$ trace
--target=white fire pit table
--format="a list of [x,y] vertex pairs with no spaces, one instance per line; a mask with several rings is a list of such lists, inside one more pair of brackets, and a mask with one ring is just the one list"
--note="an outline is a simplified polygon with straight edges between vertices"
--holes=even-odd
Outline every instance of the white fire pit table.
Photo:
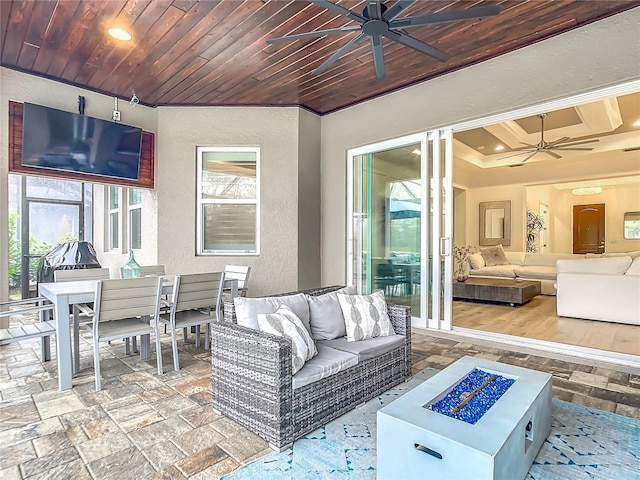
[[[377,416],[377,479],[494,479],[517,480],[525,477],[551,428],[551,375],[523,368],[467,356],[461,359],[378,411]],[[497,375],[516,380],[485,414],[473,425],[426,408],[441,399],[475,368],[493,375]]]

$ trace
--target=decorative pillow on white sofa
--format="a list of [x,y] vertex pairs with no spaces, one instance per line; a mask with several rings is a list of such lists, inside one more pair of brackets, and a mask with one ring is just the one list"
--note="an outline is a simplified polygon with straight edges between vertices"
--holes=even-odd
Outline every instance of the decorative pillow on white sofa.
[[556,268],[558,273],[587,273],[610,274],[624,274],[628,269],[631,264],[631,257],[626,256],[624,257],[594,258],[589,258],[573,260],[557,260]]
[[484,258],[481,253],[477,252],[472,254],[468,256],[468,260],[472,269],[479,269],[484,267],[485,266],[485,262]]
[[257,321],[261,331],[279,336],[289,338],[292,342],[292,373],[294,374],[302,368],[307,360],[309,360],[317,354],[316,346],[308,331],[301,321],[291,308],[285,305],[281,305],[275,313],[265,314],[257,314]]
[[358,341],[382,336],[395,335],[394,331],[387,313],[387,307],[383,291],[379,291],[368,295],[355,295],[337,294],[344,317],[347,337],[349,342]]
[[275,313],[281,305],[286,305],[291,308],[296,315],[302,322],[309,333],[311,333],[309,322],[309,306],[306,297],[302,292],[296,294],[283,296],[254,298],[246,297],[238,297],[234,298],[234,302],[237,322],[239,325],[258,330],[259,328],[257,317],[258,314],[264,314]]
[[481,247],[480,252],[485,262],[486,266],[492,266],[509,265],[509,262],[506,257],[502,245],[500,245],[489,247]]
[[307,299],[309,306],[311,334],[314,340],[330,340],[341,337],[346,336],[345,320],[340,305],[337,295],[338,293],[353,294],[357,294],[357,287],[353,285],[326,294],[315,296],[307,295]]

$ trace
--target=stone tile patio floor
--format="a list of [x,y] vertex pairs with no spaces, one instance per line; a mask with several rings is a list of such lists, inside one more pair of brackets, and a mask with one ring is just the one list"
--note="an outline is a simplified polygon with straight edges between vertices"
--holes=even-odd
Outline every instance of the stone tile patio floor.
[[[189,342],[179,342],[181,371],[173,372],[169,335],[163,339],[164,376],[156,375],[155,354],[146,362],[135,355],[125,356],[122,341],[102,346],[103,391],[95,393],[92,348],[88,337],[82,337],[81,371],[74,379],[74,389],[62,393],[57,388],[55,346],[52,353],[54,361],[43,363],[39,360],[39,340],[11,344],[0,348],[0,479],[163,479],[206,479],[217,478],[269,452],[265,442],[232,421],[212,413],[211,402],[209,353]],[[483,344],[472,344],[467,340],[413,330],[413,372],[429,367],[441,369],[466,354],[553,373],[553,397],[636,418],[640,418],[640,372],[627,368],[588,365],[569,356],[573,361]]]

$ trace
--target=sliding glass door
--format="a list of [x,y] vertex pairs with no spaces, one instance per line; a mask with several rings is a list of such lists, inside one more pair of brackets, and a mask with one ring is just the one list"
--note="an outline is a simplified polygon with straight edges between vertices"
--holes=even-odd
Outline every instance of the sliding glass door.
[[348,206],[350,222],[348,226],[348,283],[356,284],[361,292],[383,290],[389,304],[411,305],[415,325],[433,328],[450,328],[451,306],[451,289],[443,279],[451,277],[451,197],[451,132],[436,131],[417,134],[349,151],[348,175],[349,189]]

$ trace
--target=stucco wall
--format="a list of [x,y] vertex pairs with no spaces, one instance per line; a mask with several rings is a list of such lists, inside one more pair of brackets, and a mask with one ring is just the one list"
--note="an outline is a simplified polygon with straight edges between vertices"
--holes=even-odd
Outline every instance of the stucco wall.
[[321,128],[320,117],[304,110],[299,108],[298,159],[298,200],[299,204],[298,211],[298,287],[303,289],[316,287],[320,286],[321,279],[320,264],[321,249],[320,172],[320,138]]
[[605,87],[640,78],[640,56],[637,27],[640,21],[640,7],[485,62],[331,114],[322,118],[322,251],[332,253],[323,255],[322,270],[322,284],[344,283],[346,270],[346,153],[348,149],[416,132],[450,125]]
[[[158,108],[158,130],[157,141],[158,161],[156,166],[157,176],[159,222],[158,233],[158,257],[169,273],[214,271],[223,269],[226,263],[252,266],[249,296],[296,290],[298,283],[298,132],[299,108],[219,107],[185,108]],[[260,255],[224,256],[196,256],[196,146],[260,146],[260,220],[261,224]]]

